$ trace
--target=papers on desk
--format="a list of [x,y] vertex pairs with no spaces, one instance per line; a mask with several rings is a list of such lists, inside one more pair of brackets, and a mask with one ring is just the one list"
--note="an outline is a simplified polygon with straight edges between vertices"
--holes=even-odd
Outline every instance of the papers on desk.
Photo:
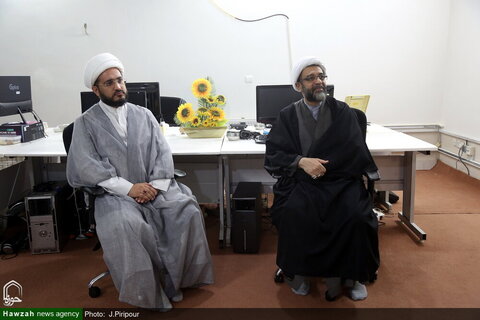
[[358,109],[365,113],[367,109],[370,96],[368,95],[360,95],[356,96],[347,96],[345,100],[346,103],[352,108]]
[[0,145],[9,145],[16,144],[21,142],[21,136],[19,135],[12,136],[0,135]]

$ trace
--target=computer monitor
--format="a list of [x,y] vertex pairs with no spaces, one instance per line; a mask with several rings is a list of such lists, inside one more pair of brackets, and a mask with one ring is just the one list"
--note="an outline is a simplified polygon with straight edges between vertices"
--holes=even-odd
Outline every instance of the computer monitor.
[[160,97],[161,101],[161,109],[162,117],[163,121],[171,126],[178,126],[174,119],[180,105],[186,103],[186,101],[181,98],[177,97],[162,96]]
[[[261,123],[273,125],[281,109],[282,109],[290,104],[299,100],[303,97],[301,93],[294,90],[292,85],[260,85],[256,87],[256,121]],[[334,85],[327,85],[327,94],[333,97],[334,93]]]
[[[129,102],[139,105],[143,106],[150,110],[153,114],[159,123],[161,119],[160,90],[158,82],[145,82],[131,83],[127,82],[126,85],[128,92],[129,98]],[[141,103],[142,98],[143,94],[145,96],[144,103]]]
[[26,112],[33,112],[31,93],[31,84],[29,76],[0,76],[0,116],[7,116],[19,114]]
[[[128,93],[128,102],[141,106],[148,108],[153,114],[158,121],[160,121],[161,117],[160,101],[159,86],[158,82],[130,83],[127,82],[126,85]],[[95,104],[98,103],[99,99],[93,91],[89,91],[87,92],[81,92],[81,99],[82,113],[87,110]]]
[[[99,102],[99,98],[97,96],[93,91],[80,92],[81,96],[81,103],[82,113],[88,110],[94,105]],[[147,96],[146,92],[138,91],[134,91],[132,92],[128,92],[128,102],[141,106],[146,107],[147,105]]]

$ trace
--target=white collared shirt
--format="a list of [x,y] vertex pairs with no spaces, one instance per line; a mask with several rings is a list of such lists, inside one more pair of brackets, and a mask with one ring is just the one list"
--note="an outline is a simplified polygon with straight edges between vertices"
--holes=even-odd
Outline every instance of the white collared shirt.
[[124,142],[127,146],[127,103],[119,107],[112,107],[106,104],[100,100],[99,104],[102,109],[110,120]]

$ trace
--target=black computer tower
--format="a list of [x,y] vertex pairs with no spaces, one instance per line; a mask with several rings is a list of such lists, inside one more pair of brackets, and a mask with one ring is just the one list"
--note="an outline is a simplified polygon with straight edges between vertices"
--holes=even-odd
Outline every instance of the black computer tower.
[[240,182],[237,187],[232,197],[232,244],[234,252],[241,253],[257,253],[259,250],[261,231],[261,217],[262,203],[261,196],[262,186],[260,182]]
[[28,232],[30,247],[32,254],[51,253],[60,252],[66,238],[62,228],[62,205],[57,196],[57,193],[53,191],[47,192],[36,192],[31,194],[25,198],[25,205],[27,217]]

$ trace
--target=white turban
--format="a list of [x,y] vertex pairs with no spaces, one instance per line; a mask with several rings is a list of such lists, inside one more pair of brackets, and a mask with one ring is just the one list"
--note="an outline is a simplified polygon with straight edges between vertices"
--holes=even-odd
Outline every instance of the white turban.
[[325,72],[324,67],[320,60],[316,57],[312,56],[308,56],[302,58],[298,61],[297,62],[292,69],[291,76],[292,83],[293,87],[296,91],[300,92],[301,91],[297,89],[295,85],[300,75],[305,68],[312,65],[317,65],[321,67],[324,72]]
[[118,68],[123,76],[124,70],[123,65],[118,58],[113,55],[109,53],[102,53],[95,56],[88,61],[85,67],[84,76],[84,82],[85,86],[91,89],[98,77],[106,70],[110,68]]

